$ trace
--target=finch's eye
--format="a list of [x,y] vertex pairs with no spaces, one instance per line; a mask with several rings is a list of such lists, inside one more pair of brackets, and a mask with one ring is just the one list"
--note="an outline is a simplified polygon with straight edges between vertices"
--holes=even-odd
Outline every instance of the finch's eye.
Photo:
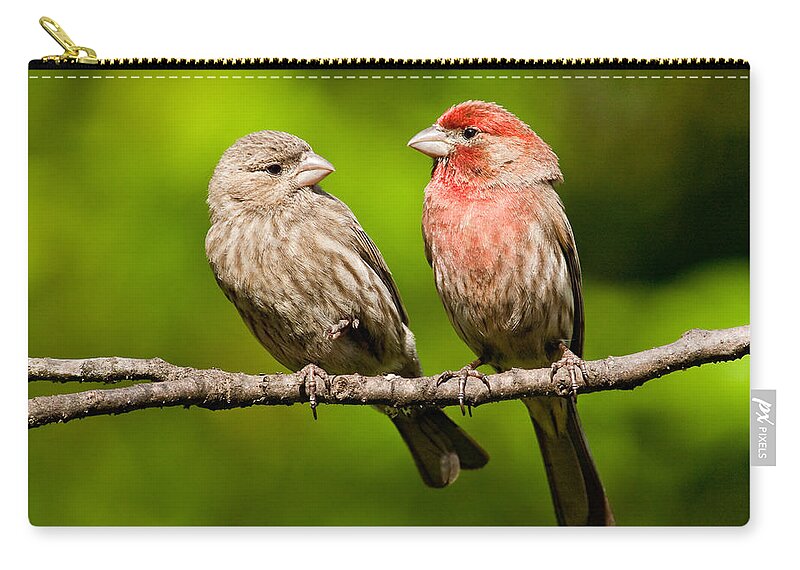
[[480,132],[477,128],[473,127],[467,127],[463,132],[463,137],[466,139],[470,139],[474,137]]
[[272,164],[268,166],[267,166],[266,170],[271,174],[274,175],[278,175],[282,172],[282,168],[281,165],[277,164]]

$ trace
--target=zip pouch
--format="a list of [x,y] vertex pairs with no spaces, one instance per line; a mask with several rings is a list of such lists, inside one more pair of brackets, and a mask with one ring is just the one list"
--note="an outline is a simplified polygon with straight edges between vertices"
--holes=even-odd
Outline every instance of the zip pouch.
[[33,525],[743,525],[749,518],[749,196],[749,65],[741,60],[252,60],[98,59],[94,50],[76,45],[54,21],[41,19],[65,53],[29,63],[29,517]]

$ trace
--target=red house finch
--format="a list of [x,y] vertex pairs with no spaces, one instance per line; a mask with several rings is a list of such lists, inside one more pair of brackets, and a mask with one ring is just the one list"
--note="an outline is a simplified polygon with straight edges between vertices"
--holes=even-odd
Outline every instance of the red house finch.
[[[575,379],[575,366],[582,366],[584,325],[580,267],[573,234],[554,184],[563,180],[555,153],[526,124],[497,104],[469,100],[446,111],[433,127],[423,130],[407,144],[435,160],[432,177],[424,192],[423,231],[427,256],[434,273],[437,289],[456,332],[479,358],[459,373],[461,399],[467,376],[484,377],[474,369],[485,363],[500,372],[514,367],[531,368],[566,365]],[[523,400],[530,414],[542,452],[559,525],[613,525],[613,517],[583,432],[572,397],[540,397]]]
[[[257,339],[280,363],[302,374],[316,418],[316,377],[328,378],[325,371],[335,374],[358,373],[369,375],[393,373],[409,377],[422,376],[407,315],[390,272],[379,251],[346,205],[316,185],[335,168],[315,153],[305,141],[284,132],[261,131],[242,137],[224,153],[210,182],[208,199],[212,225],[206,237],[206,252],[218,283]],[[461,468],[480,468],[489,460],[485,452],[438,408],[423,408],[411,410],[382,407],[401,433],[426,484],[440,488],[454,482]]]

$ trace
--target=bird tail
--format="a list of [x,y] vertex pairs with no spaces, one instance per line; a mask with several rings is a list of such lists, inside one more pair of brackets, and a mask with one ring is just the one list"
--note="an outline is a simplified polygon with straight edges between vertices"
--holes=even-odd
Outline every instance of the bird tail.
[[530,413],[542,454],[559,525],[576,526],[608,526],[616,524],[596,467],[593,460],[584,434],[573,398],[563,397],[536,397],[523,400]]
[[445,487],[455,481],[461,469],[477,469],[483,467],[489,460],[488,453],[442,411],[436,408],[425,408],[412,410],[381,407],[381,411],[389,415],[408,447],[421,476],[426,485],[437,488]]
[[[385,406],[375,406],[391,418],[409,449],[424,483],[430,487],[441,488],[453,483],[459,475],[460,469],[479,469],[489,461],[489,454],[470,436],[455,423],[440,409],[431,407],[408,409]],[[419,361],[412,343],[409,358],[398,374],[409,379],[423,376]]]

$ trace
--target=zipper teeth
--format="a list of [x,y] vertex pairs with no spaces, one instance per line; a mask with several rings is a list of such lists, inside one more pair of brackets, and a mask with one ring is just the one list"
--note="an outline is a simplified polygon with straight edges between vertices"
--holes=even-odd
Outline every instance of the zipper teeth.
[[722,58],[673,58],[653,59],[621,58],[541,59],[489,58],[423,59],[365,58],[298,59],[294,58],[227,58],[205,59],[149,58],[116,58],[112,59],[99,59],[98,65],[33,60],[30,64],[30,68],[72,67],[93,68],[163,68],[182,69],[237,68],[356,68],[368,69],[385,68],[426,68],[449,69],[481,68],[568,69],[614,69],[703,68],[749,69],[749,63],[742,59]]

